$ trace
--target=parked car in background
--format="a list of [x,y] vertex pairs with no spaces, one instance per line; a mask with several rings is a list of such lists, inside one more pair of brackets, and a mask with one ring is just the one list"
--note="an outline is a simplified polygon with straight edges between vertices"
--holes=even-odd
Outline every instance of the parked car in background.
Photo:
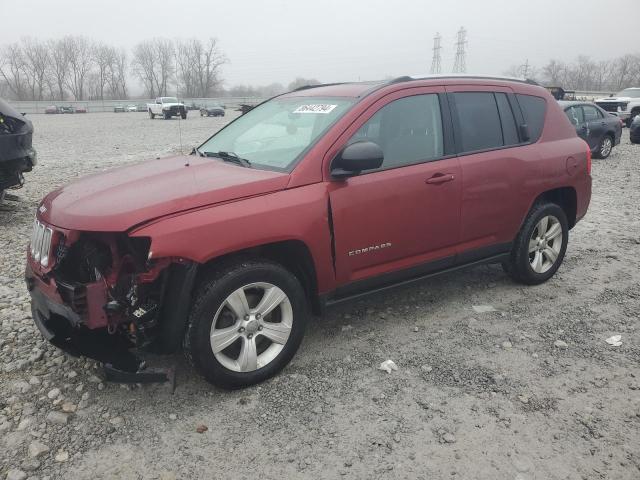
[[137,105],[136,106],[136,112],[145,112],[147,111],[147,107],[146,104],[139,104]]
[[292,359],[301,342],[312,311],[319,314],[327,306],[459,268],[478,264],[499,263],[516,282],[533,286],[549,280],[562,264],[572,227],[585,216],[591,197],[591,152],[548,91],[531,83],[490,77],[403,77],[385,82],[320,85],[282,95],[258,105],[223,128],[188,155],[180,155],[103,172],[79,179],[47,195],[37,208],[33,234],[27,253],[25,277],[36,327],[57,347],[95,357],[114,366],[125,365],[135,374],[142,363],[122,345],[171,352],[183,347],[187,358],[206,379],[225,388],[238,388],[260,382],[276,374]]
[[114,107],[114,113],[122,113],[126,111],[124,106],[122,105],[117,105],[115,106]]
[[64,106],[60,107],[60,113],[65,114],[71,114],[75,113],[75,107],[71,106]]
[[195,110],[199,110],[199,107],[194,103],[196,102],[192,102],[190,105],[186,105],[185,108],[189,111]]
[[45,107],[44,113],[47,114],[56,114],[60,113],[60,108],[54,105],[52,105],[50,106]]
[[126,111],[129,112],[136,112],[137,110],[137,106],[133,104],[129,104],[128,106],[127,104]]
[[86,106],[78,106],[76,107],[75,108],[75,113],[87,113],[87,111],[88,111]]
[[613,113],[619,117],[629,126],[635,117],[640,114],[640,87],[634,87],[625,89],[610,97],[596,99],[594,103],[606,111]]
[[630,139],[631,143],[637,144],[640,143],[640,115],[637,115],[634,119],[629,128],[630,132]]
[[578,135],[587,142],[594,156],[601,158],[607,158],[610,154],[614,146],[620,143],[623,122],[619,117],[610,114],[594,104],[588,102],[570,101],[559,101],[567,117],[575,128]]
[[4,199],[5,191],[11,188],[20,188],[24,182],[24,173],[31,171],[37,162],[36,153],[32,146],[33,123],[13,108],[5,101],[0,98],[0,201]]
[[208,106],[204,106],[200,108],[200,115],[202,116],[225,117],[225,108],[218,104]]
[[148,111],[150,119],[154,119],[156,115],[161,115],[165,120],[170,119],[174,116],[179,116],[183,119],[187,119],[187,110],[182,102],[178,101],[178,99],[174,97],[157,97],[154,103],[147,104]]

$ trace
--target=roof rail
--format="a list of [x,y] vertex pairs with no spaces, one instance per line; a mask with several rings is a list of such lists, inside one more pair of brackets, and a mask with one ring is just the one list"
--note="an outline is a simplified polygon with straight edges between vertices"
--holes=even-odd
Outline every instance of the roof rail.
[[532,79],[528,79],[513,77],[496,75],[476,74],[426,74],[428,75],[423,75],[401,76],[389,81],[388,84],[392,84],[416,80],[420,80],[454,78],[479,79],[501,80],[532,84],[533,85],[540,85]]
[[292,92],[299,91],[321,87],[331,86],[342,85],[346,83],[344,82],[337,82],[333,83],[318,84],[310,85],[305,85],[298,87],[291,91],[294,91]]

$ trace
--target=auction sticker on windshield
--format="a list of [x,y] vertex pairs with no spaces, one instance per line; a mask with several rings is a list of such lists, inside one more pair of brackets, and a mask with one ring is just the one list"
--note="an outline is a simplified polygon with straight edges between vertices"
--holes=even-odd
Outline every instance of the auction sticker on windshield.
[[297,108],[293,113],[314,113],[327,114],[337,107],[337,105],[331,104],[311,104],[309,105],[302,105]]

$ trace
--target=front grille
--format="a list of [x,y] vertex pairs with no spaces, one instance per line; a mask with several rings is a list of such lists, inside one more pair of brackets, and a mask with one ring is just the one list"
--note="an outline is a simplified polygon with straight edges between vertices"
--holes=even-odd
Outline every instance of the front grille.
[[51,243],[53,235],[53,230],[36,219],[34,222],[30,245],[30,252],[32,257],[35,262],[39,262],[43,267],[47,267],[49,263],[51,247]]

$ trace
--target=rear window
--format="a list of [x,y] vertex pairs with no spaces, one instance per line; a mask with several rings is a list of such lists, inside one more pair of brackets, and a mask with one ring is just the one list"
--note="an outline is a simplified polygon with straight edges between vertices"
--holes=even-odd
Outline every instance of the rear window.
[[493,92],[460,92],[452,94],[456,107],[460,128],[461,146],[463,152],[469,152],[503,147],[502,129],[497,105]]
[[531,142],[535,142],[539,139],[543,129],[544,123],[546,104],[545,100],[543,98],[535,96],[520,94],[516,94],[517,99],[522,111],[524,118],[524,120],[528,127],[530,139]]

